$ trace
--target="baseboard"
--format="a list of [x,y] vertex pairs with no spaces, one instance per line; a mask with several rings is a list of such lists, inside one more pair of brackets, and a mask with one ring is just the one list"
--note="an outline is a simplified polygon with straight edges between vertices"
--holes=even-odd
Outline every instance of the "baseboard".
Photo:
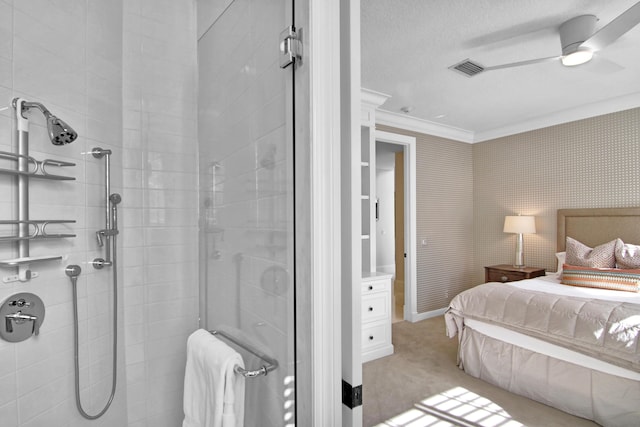
[[393,354],[394,352],[394,347],[391,343],[380,348],[366,352],[362,354],[362,363],[363,363]]
[[439,309],[422,313],[412,312],[409,321],[413,323],[424,320],[442,315],[446,312],[447,308],[447,307]]

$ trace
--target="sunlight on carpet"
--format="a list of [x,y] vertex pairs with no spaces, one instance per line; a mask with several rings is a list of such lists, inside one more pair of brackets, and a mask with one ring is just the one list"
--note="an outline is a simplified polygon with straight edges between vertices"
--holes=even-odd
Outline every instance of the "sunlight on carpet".
[[469,391],[462,387],[456,387],[416,403],[413,408],[378,425],[382,427],[447,427],[451,426],[474,427],[524,427],[524,425],[512,419],[510,415],[499,406],[488,399]]

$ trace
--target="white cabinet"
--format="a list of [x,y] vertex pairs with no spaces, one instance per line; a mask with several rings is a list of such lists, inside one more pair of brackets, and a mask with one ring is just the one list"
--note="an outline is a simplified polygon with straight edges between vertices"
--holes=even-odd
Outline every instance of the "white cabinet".
[[375,185],[376,181],[375,128],[375,112],[390,96],[362,88],[361,129],[361,147],[360,159],[361,181],[361,219],[362,229],[361,233],[362,249],[362,271],[367,272],[376,272],[376,225],[375,221],[376,191]]
[[361,301],[362,323],[361,333],[362,361],[366,362],[374,359],[392,354],[393,350],[391,329],[392,317],[391,306],[392,274],[376,272],[376,226],[375,207],[376,203],[375,124],[375,112],[389,97],[384,94],[364,89],[362,91],[360,168],[361,172],[361,217],[362,229],[361,233],[362,255],[362,296]]
[[362,319],[361,339],[362,347],[362,359],[363,363],[381,357],[393,354],[394,349],[391,338],[392,336],[391,332],[392,316],[391,307],[392,275],[387,273],[373,273],[363,273],[362,284],[362,303],[361,307]]

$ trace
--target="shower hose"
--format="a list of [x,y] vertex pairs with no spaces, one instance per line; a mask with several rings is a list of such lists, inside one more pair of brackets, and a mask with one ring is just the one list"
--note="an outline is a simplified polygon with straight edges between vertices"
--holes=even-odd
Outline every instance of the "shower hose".
[[75,375],[75,391],[76,403],[78,410],[83,417],[89,420],[94,420],[104,415],[109,408],[114,398],[116,389],[117,369],[117,267],[116,262],[117,256],[116,251],[117,245],[115,236],[113,236],[113,255],[112,268],[113,278],[112,282],[114,299],[113,308],[113,342],[112,346],[113,350],[112,379],[112,386],[110,396],[104,408],[98,413],[94,415],[90,415],[83,409],[80,397],[79,364],[79,344],[78,331],[79,327],[78,312],[77,278],[80,273],[80,267],[76,265],[66,267],[66,272],[69,276],[71,280],[73,291],[74,331],[74,353]]

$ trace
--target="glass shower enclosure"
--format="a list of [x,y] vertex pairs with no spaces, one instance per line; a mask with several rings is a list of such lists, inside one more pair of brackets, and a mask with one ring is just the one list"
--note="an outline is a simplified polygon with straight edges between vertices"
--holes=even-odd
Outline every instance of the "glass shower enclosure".
[[[279,54],[280,33],[292,23],[292,0],[227,0],[224,8],[211,14],[198,39],[199,93],[198,118],[200,207],[199,212],[200,326],[208,330],[220,330],[277,361],[278,367],[267,375],[245,379],[245,423],[246,427],[294,425],[295,419],[295,370],[294,213],[293,88],[293,67],[281,69]],[[242,355],[247,369],[259,369],[265,362],[240,346],[227,342]]]

